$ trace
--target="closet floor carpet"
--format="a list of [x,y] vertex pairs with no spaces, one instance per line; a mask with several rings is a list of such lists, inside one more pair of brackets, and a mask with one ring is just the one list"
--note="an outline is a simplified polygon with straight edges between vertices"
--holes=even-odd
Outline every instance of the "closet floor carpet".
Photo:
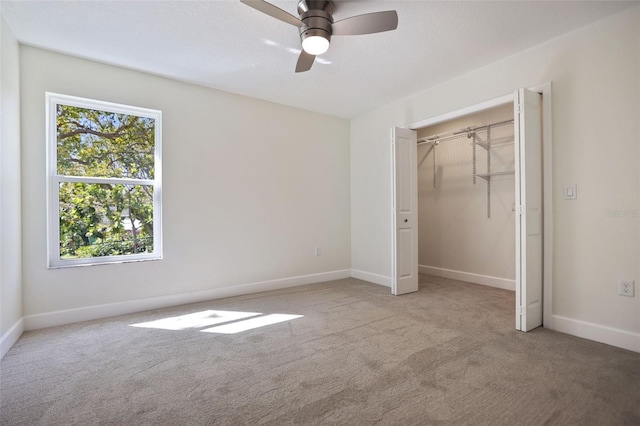
[[276,425],[427,425],[432,424],[539,425],[546,424],[615,425],[640,425],[640,354],[540,328],[526,334],[514,331],[514,292],[421,275],[420,292],[399,297],[391,296],[388,288],[349,279],[139,313],[25,333],[0,362],[0,424],[5,425],[68,425],[72,424],[137,425],[234,425],[253,424]]

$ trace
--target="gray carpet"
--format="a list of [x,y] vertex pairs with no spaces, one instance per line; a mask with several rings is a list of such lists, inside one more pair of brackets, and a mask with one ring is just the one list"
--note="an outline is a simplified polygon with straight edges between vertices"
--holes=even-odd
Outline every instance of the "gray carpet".
[[[387,288],[352,279],[152,311],[25,333],[0,363],[0,424],[5,425],[111,425],[169,424],[176,425],[240,425],[245,424],[290,425],[336,424],[343,425],[425,425],[434,424],[537,425],[640,425],[640,354],[542,329],[525,334],[514,331],[514,296],[513,292],[422,275],[420,292],[393,298]],[[132,325],[209,310],[274,314],[295,314],[303,317],[233,334],[203,332],[223,324],[189,323],[183,318],[181,330],[138,327]],[[239,318],[234,324],[247,324]]]

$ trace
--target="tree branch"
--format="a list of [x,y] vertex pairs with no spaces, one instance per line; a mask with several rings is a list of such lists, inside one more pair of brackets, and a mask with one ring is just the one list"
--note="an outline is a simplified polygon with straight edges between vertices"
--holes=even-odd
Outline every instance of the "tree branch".
[[125,135],[122,133],[107,133],[101,132],[86,128],[79,128],[79,129],[64,133],[58,133],[58,137],[61,139],[65,139],[79,134],[91,134],[108,139],[114,140]]

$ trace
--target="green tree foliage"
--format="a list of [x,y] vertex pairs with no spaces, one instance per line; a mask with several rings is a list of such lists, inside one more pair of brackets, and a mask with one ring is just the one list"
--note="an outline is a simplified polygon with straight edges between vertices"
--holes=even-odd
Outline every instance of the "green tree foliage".
[[[140,253],[153,251],[153,187],[149,185],[139,185],[115,183],[87,183],[63,182],[59,187],[60,253],[63,258],[107,256]],[[154,122],[151,118],[95,110],[65,105],[57,105],[57,174],[65,176],[135,179],[154,179]]]

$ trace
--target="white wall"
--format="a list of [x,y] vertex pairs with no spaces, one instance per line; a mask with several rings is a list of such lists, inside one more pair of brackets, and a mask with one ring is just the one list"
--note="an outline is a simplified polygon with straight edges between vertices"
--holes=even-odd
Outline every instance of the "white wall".
[[19,337],[22,330],[21,251],[20,169],[20,120],[19,75],[19,46],[1,15],[0,18],[1,57],[0,62],[0,92],[1,96],[0,113],[0,225],[0,358]]
[[[350,266],[350,180],[349,125],[348,121],[67,56],[26,46],[21,46],[22,118],[22,145],[24,304],[26,325],[41,314],[120,302],[231,287],[256,282],[348,270]],[[45,91],[163,110],[163,194],[164,260],[73,268],[47,269],[45,190]],[[322,256],[315,257],[315,246],[322,247]],[[42,326],[42,321],[32,321],[33,326]]]
[[[512,210],[515,197],[515,173],[491,177],[490,217],[487,216],[487,181],[481,178],[473,179],[473,141],[464,133],[454,139],[444,140],[436,146],[434,152],[432,144],[418,145],[418,206],[419,262],[421,272],[439,276],[458,276],[466,281],[491,284],[503,288],[514,290],[515,268],[515,215]],[[418,139],[472,127],[513,120],[513,104],[508,104],[418,130]],[[491,152],[491,172],[514,171],[513,124],[494,127],[491,131],[491,139],[507,138],[506,143],[494,143]],[[476,173],[485,173],[487,168],[487,150],[476,144]],[[478,130],[477,135],[478,141],[486,142],[487,130]]]
[[[640,197],[640,7],[636,6],[625,11],[543,44],[352,120],[351,133],[352,233],[352,268],[379,276],[391,277],[390,248],[390,161],[389,130],[390,126],[404,126],[424,119],[511,93],[518,88],[553,82],[553,196],[554,210],[552,323],[546,326],[640,351],[640,294],[630,298],[617,295],[618,280],[622,278],[634,279],[640,288],[640,219],[637,215]],[[578,183],[578,200],[568,202],[563,199],[563,185]],[[616,217],[608,215],[608,211],[630,212],[626,216]]]

